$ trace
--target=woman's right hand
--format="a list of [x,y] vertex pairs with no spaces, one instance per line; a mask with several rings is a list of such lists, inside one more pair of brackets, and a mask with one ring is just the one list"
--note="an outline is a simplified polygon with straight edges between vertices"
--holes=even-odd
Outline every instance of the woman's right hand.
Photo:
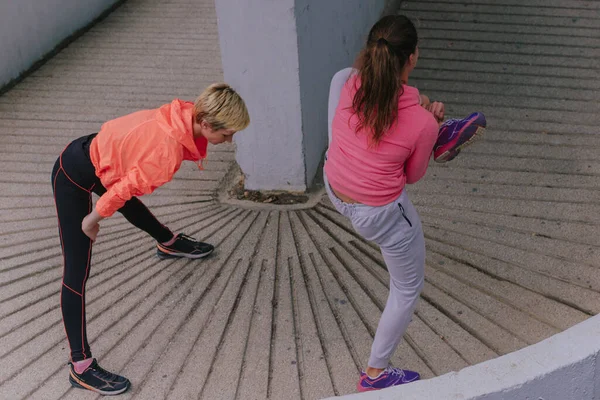
[[84,235],[88,236],[94,243],[99,232],[100,227],[98,222],[103,218],[97,213],[95,209],[83,219],[82,224],[82,231],[86,234]]
[[432,113],[438,122],[439,123],[443,121],[444,120],[445,112],[445,107],[443,103],[441,102],[433,102],[427,106],[426,109]]

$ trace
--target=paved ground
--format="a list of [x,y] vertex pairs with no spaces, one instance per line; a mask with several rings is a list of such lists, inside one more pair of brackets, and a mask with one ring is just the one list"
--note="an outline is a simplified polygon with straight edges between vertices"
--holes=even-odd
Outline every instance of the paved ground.
[[[425,288],[416,315],[392,363],[418,370],[427,378],[462,368],[532,344],[600,312],[599,176],[600,70],[597,61],[600,54],[600,3],[589,1],[405,0],[402,10],[417,19],[422,38],[420,63],[414,82],[426,95],[447,102],[449,114],[460,117],[477,108],[487,114],[490,127],[484,139],[447,166],[432,165],[426,179],[408,190],[424,221],[428,252]],[[87,295],[89,339],[103,366],[127,374],[134,386],[124,399],[315,399],[354,392],[358,368],[364,366],[387,292],[387,275],[377,250],[360,239],[324,198],[314,209],[297,211],[253,211],[214,202],[214,192],[233,160],[233,148],[214,148],[202,174],[191,164],[184,167],[175,180],[144,200],[167,225],[219,245],[215,256],[204,261],[159,261],[154,255],[152,241],[117,217],[104,222],[94,254]],[[0,399],[89,399],[97,396],[68,388],[67,348],[58,305],[62,265],[49,175],[55,158],[71,139],[98,130],[102,121],[137,109],[157,106],[176,97],[192,99],[209,83],[221,79],[214,7],[210,0],[130,0],[0,99]]]

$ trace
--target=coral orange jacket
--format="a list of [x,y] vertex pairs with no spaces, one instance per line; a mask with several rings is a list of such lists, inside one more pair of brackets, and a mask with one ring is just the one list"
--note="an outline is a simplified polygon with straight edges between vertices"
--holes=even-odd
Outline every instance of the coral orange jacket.
[[96,209],[102,217],[109,217],[133,197],[151,193],[158,187],[170,181],[178,170],[183,160],[196,161],[201,168],[201,160],[206,157],[208,141],[203,137],[193,138],[193,103],[177,99],[157,109],[140,111],[106,122],[92,142],[90,148],[90,157],[97,175],[107,191],[97,202]]

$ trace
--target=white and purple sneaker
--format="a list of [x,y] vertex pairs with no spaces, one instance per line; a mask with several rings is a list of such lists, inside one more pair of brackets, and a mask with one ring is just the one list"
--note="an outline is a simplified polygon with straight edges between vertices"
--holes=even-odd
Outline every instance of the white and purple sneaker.
[[456,157],[462,148],[470,144],[476,138],[484,133],[486,125],[486,118],[482,113],[476,112],[465,118],[460,120],[456,119],[450,119],[444,122],[440,128],[438,135],[438,139],[434,147],[434,160],[441,163],[449,161]]
[[420,379],[419,373],[412,371],[389,367],[376,377],[374,378],[369,377],[364,371],[361,374],[360,379],[357,385],[357,391],[362,392],[377,390],[399,385],[413,382]]

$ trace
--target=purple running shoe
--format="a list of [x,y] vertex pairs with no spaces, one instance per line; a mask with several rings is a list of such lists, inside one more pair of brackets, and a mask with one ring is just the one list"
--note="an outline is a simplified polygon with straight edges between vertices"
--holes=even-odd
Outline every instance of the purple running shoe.
[[482,113],[476,112],[466,118],[461,120],[455,119],[450,119],[444,122],[440,128],[437,141],[434,147],[434,160],[441,163],[449,161],[456,157],[462,148],[470,144],[476,138],[482,135],[485,130],[486,124],[486,118]]
[[380,375],[375,378],[371,378],[363,371],[361,374],[360,379],[357,385],[357,391],[362,392],[377,390],[399,385],[413,382],[420,379],[419,373],[412,371],[397,368],[387,367]]

